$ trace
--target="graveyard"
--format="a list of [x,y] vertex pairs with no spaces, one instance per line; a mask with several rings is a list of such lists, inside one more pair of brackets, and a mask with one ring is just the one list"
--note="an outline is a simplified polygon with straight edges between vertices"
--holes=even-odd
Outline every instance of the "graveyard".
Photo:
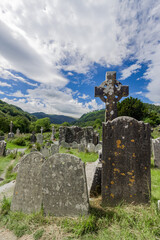
[[97,120],[95,126],[59,125],[53,124],[48,131],[44,131],[46,127],[37,125],[38,132],[22,133],[18,127],[14,132],[14,123],[10,120],[9,127],[9,132],[4,134],[0,142],[0,226],[9,229],[17,238],[23,239],[26,235],[26,239],[109,239],[160,239],[160,233],[159,223],[160,219],[160,187],[160,136],[159,125],[151,129],[150,123],[138,120],[130,116],[118,116],[118,101],[129,94],[129,87],[121,84],[116,78],[116,72],[107,72],[105,80],[95,90],[95,97],[99,97],[105,103],[104,120],[101,126]]

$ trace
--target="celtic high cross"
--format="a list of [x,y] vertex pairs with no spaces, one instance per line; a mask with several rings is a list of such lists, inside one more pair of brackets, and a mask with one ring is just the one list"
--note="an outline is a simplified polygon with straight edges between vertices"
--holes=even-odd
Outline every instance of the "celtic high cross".
[[95,97],[100,97],[101,100],[106,103],[105,117],[105,121],[112,120],[118,116],[117,113],[117,102],[123,97],[124,97],[128,96],[129,92],[129,87],[127,86],[123,86],[120,82],[116,80],[116,72],[114,71],[109,71],[111,72],[106,72],[106,79],[104,82],[103,81],[99,87],[95,87]]

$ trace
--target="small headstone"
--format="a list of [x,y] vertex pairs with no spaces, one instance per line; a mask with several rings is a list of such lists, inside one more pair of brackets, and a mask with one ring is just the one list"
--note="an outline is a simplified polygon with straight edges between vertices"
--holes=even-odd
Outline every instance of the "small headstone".
[[88,143],[87,148],[88,152],[95,152],[95,145],[92,143]]
[[95,147],[95,152],[98,153],[100,149],[101,151],[102,149],[102,144],[97,144]]
[[51,157],[50,150],[47,146],[43,146],[45,147],[42,147],[40,151],[44,157],[48,158],[50,155]]
[[74,149],[78,149],[78,143],[74,141],[71,143],[71,147]]
[[43,144],[43,135],[41,134],[37,134],[37,143],[42,144]]
[[35,132],[32,132],[31,139],[30,138],[31,143],[35,143],[36,141],[36,139]]
[[43,135],[43,127],[41,127],[40,131],[41,129],[41,135]]
[[63,141],[61,141],[61,146],[65,148],[70,148],[70,146],[67,142]]
[[160,212],[160,200],[158,200],[158,209]]
[[86,145],[81,143],[79,144],[78,145],[78,151],[81,152],[85,152],[86,146]]
[[3,139],[1,142],[0,140],[0,156],[5,156],[6,154],[6,143]]
[[150,167],[150,129],[149,124],[145,124],[132,118],[128,117],[119,117],[113,120],[103,123],[103,141],[102,164],[102,201],[103,205],[108,206],[114,206],[124,201],[130,203],[148,203],[150,199],[151,186]]
[[101,195],[101,177],[102,167],[102,163],[98,162],[100,161],[98,160],[94,162],[90,162],[86,163],[86,169],[85,167],[86,172],[87,184],[88,190],[88,194],[90,197],[94,197],[99,195],[100,193]]
[[83,162],[78,158],[72,155],[68,154],[55,154],[49,158],[43,165],[42,169],[43,193],[43,204],[44,212],[46,215],[50,214],[56,216],[72,216],[83,215],[88,214],[89,208],[89,201],[88,196],[86,179],[85,170],[85,166]]
[[14,211],[21,211],[25,213],[33,213],[41,210],[42,204],[42,182],[41,169],[43,164],[45,160],[41,153],[37,152],[34,152],[29,154],[22,159],[20,164],[17,178],[12,201],[11,206],[11,210]]
[[20,135],[20,129],[18,127],[16,130],[16,135]]
[[156,138],[158,139],[153,139],[152,142],[153,151],[154,161],[154,166],[158,168],[160,168],[160,138]]
[[50,149],[51,153],[51,155],[58,153],[59,153],[59,145],[53,144],[52,144]]

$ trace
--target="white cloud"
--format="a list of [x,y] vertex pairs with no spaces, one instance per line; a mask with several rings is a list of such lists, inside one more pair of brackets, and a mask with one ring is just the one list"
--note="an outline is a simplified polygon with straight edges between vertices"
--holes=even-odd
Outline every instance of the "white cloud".
[[122,74],[121,80],[123,80],[129,77],[133,74],[137,72],[141,67],[141,65],[139,64],[132,64],[131,66],[125,69],[121,72]]
[[3,87],[11,87],[11,85],[5,82],[0,81],[0,86]]
[[78,96],[78,98],[85,99],[83,100],[90,98],[89,95],[83,94],[82,96]]
[[4,94],[5,93],[0,90],[0,94]]
[[138,92],[134,93],[137,95],[142,95],[142,91],[140,91]]
[[100,109],[104,107],[103,105],[98,105],[95,99],[84,103],[79,103],[77,99],[73,99],[72,95],[74,95],[74,91],[73,93],[69,88],[61,89],[56,88],[52,85],[47,85],[41,84],[40,86],[34,89],[28,89],[26,95],[19,91],[18,91],[7,96],[12,96],[20,98],[20,99],[14,98],[16,99],[9,99],[6,97],[2,99],[4,101],[10,104],[12,104],[18,106],[24,110],[30,112],[44,112],[50,114],[59,114],[70,116],[77,118],[81,116],[82,114],[95,110]]

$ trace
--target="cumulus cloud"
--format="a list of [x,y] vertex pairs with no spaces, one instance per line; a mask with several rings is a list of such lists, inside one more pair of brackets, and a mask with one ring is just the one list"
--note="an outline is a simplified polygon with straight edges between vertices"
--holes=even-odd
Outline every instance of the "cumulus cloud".
[[105,106],[103,105],[98,105],[95,99],[84,103],[80,103],[77,99],[72,99],[74,94],[71,89],[66,88],[64,89],[58,89],[56,88],[52,85],[47,85],[41,84],[40,86],[34,89],[29,89],[27,90],[27,94],[22,94],[21,90],[11,94],[8,94],[8,96],[18,97],[18,99],[11,99],[6,97],[2,99],[4,101],[10,104],[12,104],[18,106],[24,110],[30,112],[44,112],[50,114],[61,114],[71,116],[77,118],[81,116],[81,115],[90,111],[92,111],[103,108]]
[[[73,76],[73,72],[85,74],[85,79],[80,83],[85,84],[93,85],[91,72],[95,63],[105,67],[121,66],[128,59],[136,63],[127,68],[122,71],[122,80],[139,71],[141,67],[141,63],[146,63],[148,68],[143,77],[148,81],[147,92],[146,97],[155,102],[160,102],[160,86],[159,82],[160,68],[160,41],[160,23],[159,19],[160,13],[160,5],[159,1],[151,0],[134,1],[128,0],[124,1],[118,0],[111,1],[103,0],[99,1],[95,0],[83,0],[79,1],[71,0],[44,0],[38,1],[30,0],[26,1],[12,0],[13,1],[5,0],[0,1],[0,13],[1,17],[0,26],[0,77],[7,79],[29,83],[26,79],[15,74],[15,72],[19,72],[31,79],[41,83],[40,87],[35,83],[35,90],[29,90],[23,102],[19,88],[15,93],[16,97],[21,96],[16,104],[23,104],[23,109],[28,109],[28,111],[38,111],[38,109],[49,111],[53,108],[57,113],[73,114],[77,116],[82,114],[91,108],[96,109],[96,102],[92,100],[85,105],[79,102],[75,97],[72,91],[66,87],[69,80],[61,73],[61,70],[69,71],[68,76]],[[73,104],[75,104],[75,113],[73,113],[74,109]],[[48,83],[48,88],[43,85]],[[83,100],[86,96],[82,94]],[[65,100],[68,104],[64,103]]]
[[131,76],[132,74],[137,72],[141,67],[141,65],[139,64],[134,64],[129,67],[125,69],[120,73],[122,73],[121,80],[123,80]]
[[11,85],[5,82],[0,81],[0,86],[5,87],[11,87]]

